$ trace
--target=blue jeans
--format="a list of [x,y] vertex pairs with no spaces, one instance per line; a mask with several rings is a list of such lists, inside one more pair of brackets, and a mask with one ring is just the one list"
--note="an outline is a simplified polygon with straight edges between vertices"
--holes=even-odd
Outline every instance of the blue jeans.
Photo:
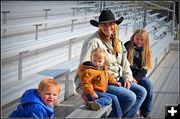
[[137,84],[133,83],[131,83],[131,85],[130,90],[126,88],[122,87],[123,85],[124,81],[121,79],[118,81],[121,82],[122,85],[121,87],[118,87],[113,85],[109,85],[108,88],[107,92],[112,94],[116,95],[118,99],[122,110],[123,116],[124,117],[135,117],[136,113],[140,107],[144,100],[147,94],[146,89],[143,87]]
[[[112,110],[110,114],[111,116],[116,117],[120,117],[122,116],[122,112],[118,99],[115,95],[107,93],[96,92],[97,96],[98,94],[98,99],[94,100],[96,103],[100,104],[101,107],[103,107],[111,104],[112,102]],[[93,101],[92,97],[90,95],[86,95],[86,97],[87,97],[89,101]]]
[[142,86],[146,89],[147,93],[147,95],[145,99],[140,108],[141,110],[141,114],[144,115],[145,115],[151,112],[152,110],[152,104],[153,92],[153,88],[152,84],[149,79],[148,80],[145,76],[143,79],[138,81],[138,84]]

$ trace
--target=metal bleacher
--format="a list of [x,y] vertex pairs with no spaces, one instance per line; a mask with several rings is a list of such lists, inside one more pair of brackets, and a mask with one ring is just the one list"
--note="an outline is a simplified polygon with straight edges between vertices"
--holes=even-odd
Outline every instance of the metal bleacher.
[[[80,98],[80,95],[75,93],[75,89],[73,80],[76,74],[77,67],[78,69],[80,53],[84,40],[97,30],[97,28],[90,25],[89,20],[98,18],[102,6],[100,1],[96,1],[87,3],[82,1],[2,1],[1,24],[2,22],[1,33],[1,63],[1,99],[2,117],[7,117],[10,112],[15,109],[21,96],[25,90],[32,88],[36,88],[41,80],[45,77],[49,76],[55,78],[61,84],[62,90],[58,102],[55,106],[55,117],[71,117],[76,116],[80,113],[83,113],[82,117],[94,117],[92,118],[106,117],[109,113],[111,106],[105,108],[96,113],[84,109],[83,102]],[[161,13],[151,13],[152,10],[147,10],[147,24],[145,28],[148,32],[150,37],[153,56],[153,62],[155,65],[154,69],[147,74],[153,79],[154,78],[154,74],[160,63],[168,53],[170,50],[169,43],[170,45],[174,38],[174,34],[171,33],[173,20],[166,22],[166,16],[160,18],[156,17]],[[143,7],[134,5],[134,2],[126,1],[109,1],[105,8],[112,9],[117,19],[120,16],[126,16],[124,20],[120,25],[119,30],[119,34],[120,40],[124,43],[129,40],[134,30],[138,28],[143,28]],[[133,12],[136,8],[137,12]]]

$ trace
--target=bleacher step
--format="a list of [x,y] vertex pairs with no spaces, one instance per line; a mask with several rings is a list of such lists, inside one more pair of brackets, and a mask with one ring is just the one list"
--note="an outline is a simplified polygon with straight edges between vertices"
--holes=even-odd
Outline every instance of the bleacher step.
[[56,104],[55,109],[55,117],[61,118],[62,117],[63,118],[67,116],[68,115],[79,106],[82,104],[83,104],[83,100],[81,98],[80,94],[75,94],[71,96],[71,97],[59,104]]
[[170,43],[170,50],[177,51],[179,51],[179,40],[172,40],[174,41]]

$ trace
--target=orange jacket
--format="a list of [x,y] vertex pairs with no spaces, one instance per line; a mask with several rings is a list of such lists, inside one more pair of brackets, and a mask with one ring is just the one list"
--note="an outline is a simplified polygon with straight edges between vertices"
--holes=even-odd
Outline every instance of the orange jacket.
[[106,92],[107,90],[108,83],[109,84],[114,84],[116,83],[116,79],[115,79],[114,75],[108,73],[108,69],[107,66],[103,66],[103,70],[98,69],[94,66],[88,61],[89,62],[85,62],[79,66],[78,71],[79,72],[77,72],[81,80],[81,85],[84,92],[91,95],[96,91],[101,92]]

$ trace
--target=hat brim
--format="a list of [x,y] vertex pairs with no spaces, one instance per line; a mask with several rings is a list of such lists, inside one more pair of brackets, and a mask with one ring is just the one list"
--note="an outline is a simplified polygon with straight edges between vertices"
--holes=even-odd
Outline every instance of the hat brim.
[[[98,27],[99,24],[101,24],[95,20],[90,20],[90,24],[96,27]],[[125,19],[122,17],[121,16],[118,20],[114,21],[118,26],[120,23],[123,23],[121,22]],[[107,21],[103,22],[100,22],[103,23],[114,22],[112,21]]]

